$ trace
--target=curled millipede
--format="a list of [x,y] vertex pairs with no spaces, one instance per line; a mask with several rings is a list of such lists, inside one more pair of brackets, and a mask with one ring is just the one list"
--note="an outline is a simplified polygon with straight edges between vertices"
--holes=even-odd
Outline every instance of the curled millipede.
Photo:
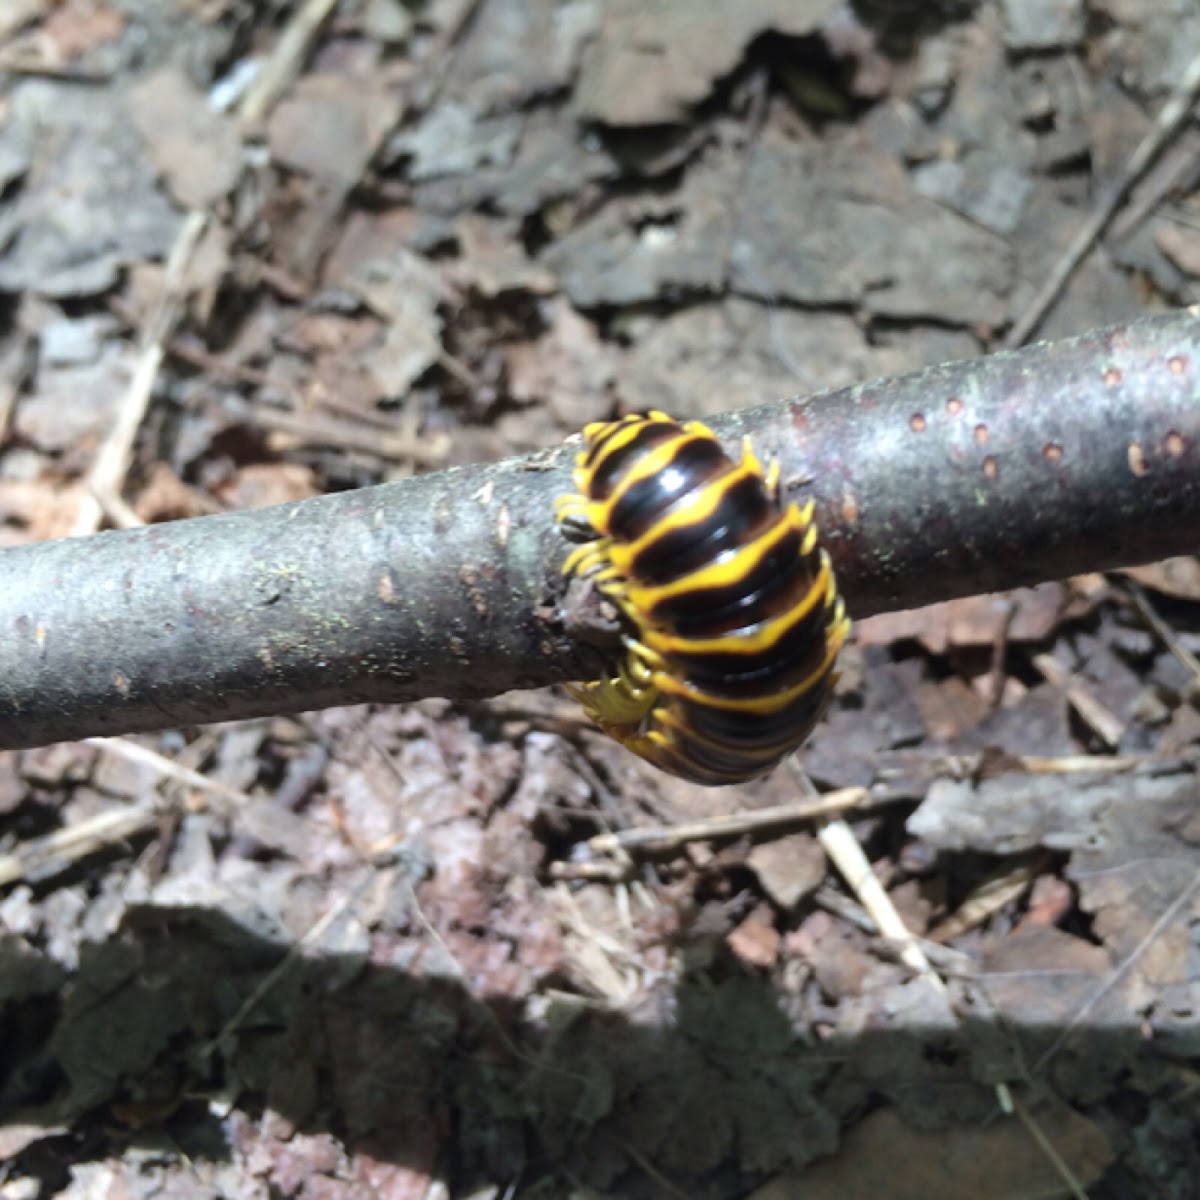
[[764,774],[800,746],[819,719],[837,678],[833,665],[849,628],[827,553],[819,548],[811,501],[803,507],[781,501],[777,462],[764,471],[746,439],[740,462],[729,457],[712,431],[697,421],[681,423],[659,411],[586,426],[573,478],[578,492],[559,498],[555,517],[566,536],[581,543],[567,557],[562,572],[590,579],[620,610],[633,630],[623,638],[624,652],[612,675],[572,687],[590,718],[628,749],[671,774],[705,785],[733,784]]

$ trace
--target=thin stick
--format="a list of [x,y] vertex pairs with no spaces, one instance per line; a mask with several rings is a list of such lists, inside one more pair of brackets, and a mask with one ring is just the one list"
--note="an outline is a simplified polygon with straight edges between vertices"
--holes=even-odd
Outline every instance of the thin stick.
[[828,793],[818,799],[731,814],[678,825],[631,829],[598,835],[588,840],[587,847],[595,853],[609,853],[636,848],[646,852],[660,853],[675,850],[689,842],[722,839],[803,823],[818,817],[861,807],[867,799],[866,788],[852,787]]
[[1033,655],[1032,663],[1047,681],[1064,689],[1069,702],[1083,721],[1109,746],[1117,747],[1125,729],[1124,723],[1098,700],[1051,655],[1047,653]]
[[1017,761],[1028,773],[1045,775],[1091,773],[1114,774],[1132,770],[1152,760],[1151,756],[1135,755],[1117,756],[1069,755],[1054,757],[1030,756],[1018,756]]
[[319,942],[332,925],[358,900],[377,877],[376,872],[369,867],[361,880],[326,913],[314,923],[298,941],[291,945],[279,962],[270,970],[217,1035],[199,1049],[201,1057],[207,1058],[217,1051],[241,1026],[262,1000],[297,963],[305,950]]
[[1074,1015],[1067,1026],[1031,1068],[1032,1075],[1040,1073],[1070,1039],[1091,1010],[1124,978],[1152,944],[1191,901],[1200,888],[1200,874],[1196,874],[1191,882],[1158,918],[1123,963],[1119,964]]
[[[881,934],[897,943],[901,960],[917,974],[926,978],[941,995],[946,993],[945,985],[926,957],[913,934],[909,931],[886,891],[880,883],[853,831],[842,817],[833,817],[819,820],[817,836],[825,852],[863,907],[875,922]],[[820,794],[794,757],[788,760],[788,766],[803,792],[813,798]],[[820,799],[826,800],[839,793],[830,793]]]
[[0,857],[0,887],[25,879],[42,879],[59,872],[69,865],[104,847],[133,837],[155,827],[159,819],[159,811],[152,806],[140,805],[128,807],[120,807],[62,829],[43,837],[28,840],[12,853]]
[[1045,855],[1036,855],[984,880],[952,914],[928,932],[926,936],[929,940],[940,943],[946,942],[981,924],[1020,896],[1031,884],[1045,864]]
[[[144,419],[166,352],[166,346],[184,308],[188,267],[210,217],[206,210],[192,209],[187,214],[169,254],[157,303],[145,326],[142,343],[132,377],[112,428],[98,451],[87,478],[88,493],[81,504],[71,533],[79,537],[96,531],[107,511],[116,514],[120,524],[127,524],[132,512],[119,496],[129,468],[138,431]],[[333,8],[337,0],[309,0],[293,16],[260,73],[242,97],[237,111],[244,130],[256,125],[271,108],[297,68],[320,27]]]
[[130,382],[111,429],[97,452],[86,480],[88,493],[81,502],[72,531],[74,537],[96,532],[107,509],[112,509],[130,465],[137,433],[145,416],[165,353],[164,343],[181,311],[188,264],[207,224],[207,213],[194,209],[187,215],[169,255],[164,274],[161,292],[153,312],[145,327],[144,338]]
[[1047,1137],[1029,1112],[1011,1092],[1004,1083],[997,1084],[997,1092],[1001,1099],[1001,1110],[1015,1114],[1076,1200],[1089,1200],[1081,1182]]
[[[896,943],[901,961],[948,1001],[949,995],[945,981],[930,961],[918,940],[908,928],[873,870],[858,840],[844,818],[834,818],[822,822],[817,835],[824,850],[883,935]],[[1015,1113],[1077,1199],[1087,1200],[1074,1175],[1031,1116],[1019,1107],[1004,1083],[998,1083],[995,1089],[998,1104],[1004,1112]],[[805,791],[814,792],[813,784],[792,761],[793,771],[800,776]]]
[[298,68],[315,36],[336,5],[337,0],[307,0],[293,16],[258,75],[244,94],[238,106],[238,115],[243,129],[249,131],[259,123],[273,107]]
[[1132,601],[1143,621],[1171,653],[1193,676],[1193,689],[1200,681],[1200,660],[1183,645],[1168,624],[1152,605],[1143,588],[1131,579],[1126,579],[1125,584]]
[[1006,336],[1004,346],[1010,349],[1021,346],[1034,331],[1069,279],[1093,246],[1132,187],[1136,184],[1164,146],[1184,123],[1200,91],[1200,55],[1196,56],[1187,69],[1176,90],[1166,103],[1154,125],[1135,150],[1120,178],[1076,236],[1031,303]]
[[[120,806],[39,838],[29,839],[0,859],[0,887],[28,878],[43,879],[98,851],[152,829],[159,823],[163,810],[151,803],[131,806]],[[84,740],[102,751],[151,768],[164,777],[182,786],[217,795],[244,805],[251,800],[246,794],[179,764],[135,743],[119,738],[93,737]]]
[[[0,746],[10,747],[371,701],[404,702],[433,694],[460,699],[594,675],[595,655],[576,635],[579,597],[562,598],[559,566],[567,545],[552,523],[553,499],[570,486],[570,446],[526,458],[442,472],[286,505],[9,548],[0,555],[0,626],[16,632],[0,641]],[[1178,554],[1200,525],[1200,407],[1195,404],[1200,312],[1154,318],[1047,346],[828,393],[802,440],[794,432],[808,402],[796,400],[728,414],[713,424],[730,445],[760,430],[759,446],[777,452],[785,478],[812,478],[813,498],[848,606],[858,616],[984,590]],[[957,413],[970,395],[970,417],[993,428],[988,454],[970,471],[930,474],[930,465],[956,445]],[[1083,438],[1079,460],[1021,452],[1063,438],[1061,422],[1093,407],[1108,437]],[[935,395],[949,397],[943,414],[916,439],[891,438]],[[926,502],[962,515],[951,537],[924,516]],[[996,462],[1003,462],[983,506],[969,499]],[[1054,505],[1040,503],[1052,481],[1033,461],[1054,473]],[[813,470],[823,462],[846,463],[845,470]]]
[[907,927],[872,868],[861,846],[847,822],[839,817],[821,823],[816,834],[823,849],[877,926],[881,935],[896,943],[900,960],[912,971],[923,978],[940,994],[946,995],[946,985],[928,959],[913,933]]
[[84,739],[86,743],[140,765],[148,766],[166,778],[187,787],[220,795],[244,805],[249,804],[251,799],[247,794],[180,764],[143,746],[122,738],[97,736]]

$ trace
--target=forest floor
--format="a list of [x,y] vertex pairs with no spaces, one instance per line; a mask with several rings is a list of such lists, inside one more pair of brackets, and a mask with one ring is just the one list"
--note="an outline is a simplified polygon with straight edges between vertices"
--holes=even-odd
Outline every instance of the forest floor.
[[[549,690],[480,703],[349,709],[3,755],[0,857],[0,1200],[46,1197],[595,1198],[990,1200],[1058,1196],[1192,1200],[1200,1193],[1200,711],[1200,569],[1192,559],[858,622],[832,709],[802,757],[819,789],[866,788],[867,803],[840,822],[806,820],[803,781],[788,768],[746,787],[701,790],[657,773],[578,721],[575,702]],[[559,444],[589,420],[649,406],[690,418],[985,353],[999,346],[1200,54],[1200,9],[1182,0],[992,0],[919,4],[822,0],[462,0],[259,3],[237,0],[11,0],[0,6],[0,534],[5,544],[265,505]],[[1176,136],[1037,328],[1052,338],[1195,301],[1200,273],[1200,129]],[[786,805],[797,819],[601,855],[592,836],[756,811]],[[152,800],[154,825],[83,856],[18,852],[59,830],[90,831]],[[883,900],[831,864],[846,833],[865,853]],[[914,941],[880,936],[880,918],[901,921]],[[128,428],[130,453],[105,453]]]

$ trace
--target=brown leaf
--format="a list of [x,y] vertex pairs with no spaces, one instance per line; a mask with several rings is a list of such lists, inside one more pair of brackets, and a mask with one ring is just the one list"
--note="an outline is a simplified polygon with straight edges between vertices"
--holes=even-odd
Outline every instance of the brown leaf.
[[824,852],[815,838],[805,833],[798,833],[764,842],[753,847],[746,856],[746,863],[756,874],[764,890],[773,902],[785,910],[791,910],[804,897],[816,889],[825,878],[827,865]]
[[42,27],[42,33],[50,52],[48,56],[53,62],[64,63],[84,57],[99,46],[118,41],[124,33],[128,20],[127,16],[113,7],[100,3],[82,3],[77,1],[53,6]]
[[478,293],[490,299],[508,291],[522,291],[548,296],[556,290],[556,282],[552,274],[529,258],[521,244],[519,227],[513,221],[490,218],[470,212],[458,221],[457,232],[463,256],[461,273]]
[[366,79],[328,73],[310,75],[299,80],[290,94],[275,108],[268,122],[267,135],[272,157],[283,166],[317,177],[333,180],[347,187],[356,183],[385,137],[397,124],[403,108],[399,97],[381,85],[378,77]]
[[138,495],[133,506],[138,516],[147,523],[193,517],[214,511],[216,506],[202,493],[186,484],[164,463],[155,463],[150,470],[147,482]]
[[10,528],[4,530],[0,543],[11,545],[33,541],[37,542],[70,536],[74,529],[80,505],[88,493],[82,483],[67,484],[51,481],[34,481],[0,480],[0,518],[10,525],[20,526],[19,534]]
[[549,404],[558,420],[568,428],[575,429],[604,415],[607,390],[617,373],[618,353],[600,341],[593,325],[561,298],[550,303],[550,327],[537,342],[517,342],[507,352],[510,391],[515,399],[526,403],[539,402]]
[[989,711],[987,701],[968,683],[956,675],[939,682],[920,680],[913,692],[914,699],[920,711],[922,721],[930,737],[939,741],[952,741],[981,722]]
[[1103,948],[1081,938],[1068,934],[1052,925],[1030,923],[1017,933],[999,935],[985,944],[983,962],[984,972],[997,974],[1079,973],[1100,978],[1111,969],[1110,957]]
[[241,140],[234,119],[212,110],[202,92],[194,86],[183,70],[168,66],[139,81],[130,92],[130,104],[133,120],[159,173],[174,198],[184,207],[204,208],[226,195],[236,182],[241,168]]
[[746,964],[765,969],[773,967],[778,960],[781,943],[781,938],[773,923],[773,913],[768,905],[760,905],[740,924],[729,933],[726,940],[731,950]]
[[1128,568],[1123,572],[1135,581],[1164,595],[1185,600],[1200,600],[1200,560],[1191,556],[1183,556],[1169,559],[1139,567]]
[[669,0],[648,6],[638,0],[621,0],[608,6],[599,38],[585,58],[578,89],[579,106],[584,117],[611,125],[648,125],[681,121],[689,107],[706,97],[717,79],[735,68],[750,40],[771,28],[797,37],[814,33],[837,6],[835,0],[742,0],[736,5],[697,6],[690,0]]
[[357,215],[348,224],[323,273],[326,285],[342,288],[357,296],[371,311],[388,322],[380,339],[360,359],[385,396],[401,396],[441,355],[442,320],[437,311],[443,292],[441,275],[434,264],[405,245],[410,238],[409,215],[403,210],[380,217]]
[[1154,239],[1157,245],[1171,262],[1187,275],[1200,278],[1200,234],[1181,225],[1173,224],[1162,224],[1155,230]]
[[915,609],[877,615],[855,624],[860,645],[886,645],[908,638],[916,639],[932,653],[943,654],[951,647],[987,646],[994,645],[1012,611],[1012,619],[1006,633],[1009,642],[1038,642],[1049,636],[1061,618],[1069,598],[1066,586],[1057,582],[1007,593],[968,597]]
[[318,493],[312,470],[302,464],[281,463],[277,464],[251,464],[241,469],[218,490],[222,501],[234,509],[258,508],[310,497]]

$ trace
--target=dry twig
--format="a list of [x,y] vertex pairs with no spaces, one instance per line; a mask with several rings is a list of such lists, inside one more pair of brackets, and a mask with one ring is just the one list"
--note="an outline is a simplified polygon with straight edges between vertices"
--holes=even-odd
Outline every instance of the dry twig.
[[[206,210],[189,210],[168,256],[159,297],[143,329],[132,378],[110,430],[97,453],[87,477],[88,494],[80,505],[72,532],[76,537],[95,532],[106,514],[122,529],[136,526],[141,523],[120,495],[132,458],[137,433],[145,417],[171,337],[185,308],[188,273],[192,258],[210,219]],[[295,13],[257,77],[240,99],[239,114],[243,129],[252,129],[273,106],[334,6],[336,0],[309,0]]]
[[1072,275],[1091,249],[1123,201],[1164,147],[1186,121],[1200,92],[1200,54],[1191,63],[1151,129],[1136,149],[1117,182],[1103,198],[1090,219],[1086,221],[1033,300],[1005,338],[1005,346],[1010,349],[1024,344],[1037,327]]
[[650,854],[670,853],[691,842],[715,840],[767,832],[781,833],[820,817],[862,807],[869,793],[863,787],[850,787],[791,804],[742,811],[698,821],[667,826],[635,828],[595,836],[586,843],[593,853],[606,854],[634,850]]
[[1048,682],[1064,689],[1069,702],[1079,716],[1106,745],[1116,748],[1125,730],[1124,723],[1091,694],[1083,683],[1076,679],[1050,654],[1042,653],[1032,657],[1033,665]]
[[1192,676],[1192,691],[1200,685],[1200,660],[1187,649],[1169,626],[1152,605],[1143,588],[1132,579],[1127,579],[1124,584],[1134,605],[1142,619],[1148,627],[1169,651]]

